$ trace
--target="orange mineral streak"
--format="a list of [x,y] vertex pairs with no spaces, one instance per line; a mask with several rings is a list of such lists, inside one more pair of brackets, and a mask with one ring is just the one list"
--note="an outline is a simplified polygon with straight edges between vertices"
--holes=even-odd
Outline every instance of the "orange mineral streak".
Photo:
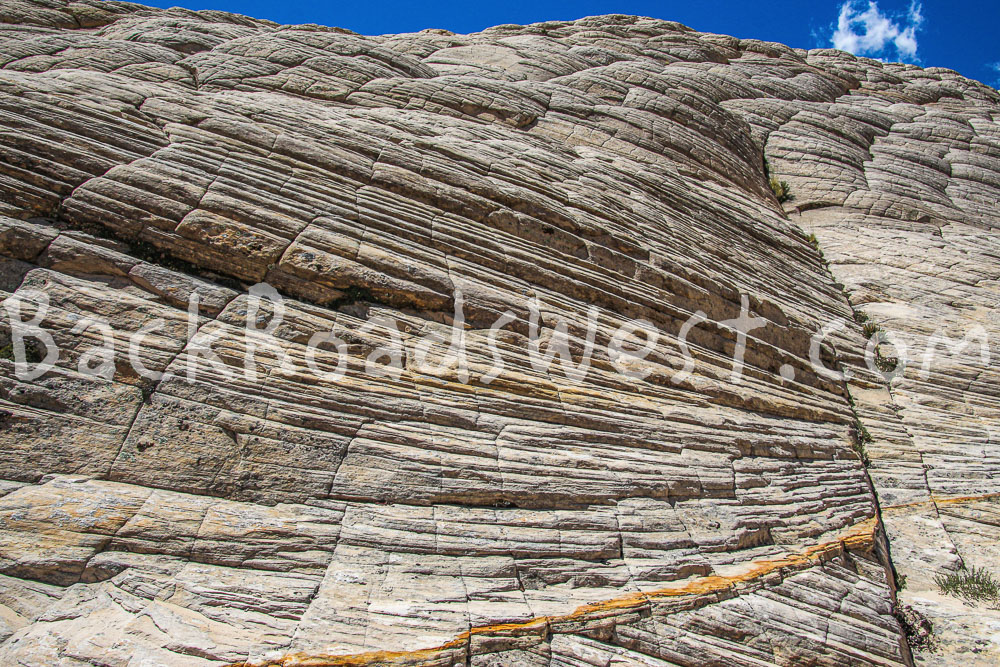
[[684,596],[694,596],[717,593],[760,578],[783,569],[800,570],[825,562],[847,550],[868,552],[874,544],[878,521],[875,517],[841,530],[835,539],[808,547],[798,552],[780,558],[750,562],[744,571],[731,576],[705,576],[653,591],[632,593],[600,602],[583,605],[567,615],[537,617],[525,622],[489,625],[474,628],[439,646],[409,651],[378,651],[338,656],[297,653],[266,661],[253,663],[233,663],[227,667],[359,667],[377,664],[414,664],[418,661],[440,658],[442,652],[467,646],[474,635],[510,635],[542,633],[553,624],[583,619],[588,616],[611,611],[625,611],[637,609],[663,599]]

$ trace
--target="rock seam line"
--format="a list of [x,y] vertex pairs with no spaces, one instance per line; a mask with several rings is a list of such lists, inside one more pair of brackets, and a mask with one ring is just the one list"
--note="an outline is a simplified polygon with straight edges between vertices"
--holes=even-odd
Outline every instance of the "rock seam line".
[[814,545],[780,558],[751,562],[744,572],[730,576],[702,576],[678,586],[659,589],[653,591],[631,593],[599,602],[584,605],[565,615],[535,617],[526,621],[475,627],[438,646],[406,651],[379,651],[340,655],[311,655],[304,653],[293,653],[278,658],[259,661],[230,663],[225,667],[352,667],[433,657],[440,652],[465,646],[473,636],[495,633],[510,633],[516,635],[525,631],[536,630],[552,624],[578,620],[594,613],[634,610],[662,599],[716,593],[729,589],[736,585],[748,583],[785,568],[800,570],[819,565],[846,551],[869,551],[874,545],[879,523],[876,516],[843,529],[836,539]]

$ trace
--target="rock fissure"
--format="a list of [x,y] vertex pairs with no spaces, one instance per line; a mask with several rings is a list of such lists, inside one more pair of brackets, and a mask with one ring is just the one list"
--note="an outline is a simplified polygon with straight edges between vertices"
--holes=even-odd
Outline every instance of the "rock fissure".
[[683,585],[627,595],[581,607],[566,615],[534,618],[525,622],[476,627],[439,646],[406,652],[381,651],[351,655],[322,655],[296,654],[254,663],[233,663],[230,667],[293,667],[297,666],[322,667],[381,664],[420,664],[421,660],[434,659],[440,652],[468,645],[471,638],[478,635],[517,633],[533,633],[542,627],[541,639],[554,633],[553,624],[565,624],[578,619],[609,613],[613,616],[653,605],[659,600],[677,597],[700,596],[727,591],[734,593],[737,586],[747,584],[776,572],[783,578],[789,575],[785,572],[806,568],[851,551],[869,552],[874,546],[877,521],[870,520],[852,527],[834,540],[814,545],[802,551],[780,559],[751,563],[746,570],[738,575],[726,577],[715,576],[699,577]]

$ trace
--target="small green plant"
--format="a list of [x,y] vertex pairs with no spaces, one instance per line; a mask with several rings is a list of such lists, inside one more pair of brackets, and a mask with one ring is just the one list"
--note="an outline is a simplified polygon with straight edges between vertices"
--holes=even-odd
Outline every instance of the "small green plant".
[[897,357],[887,356],[883,355],[881,345],[877,345],[875,349],[874,362],[877,368],[883,373],[891,373],[897,369],[899,361]]
[[864,425],[857,419],[856,424],[858,429],[860,440],[863,444],[867,444],[873,442],[873,439],[870,433]]
[[[823,251],[820,247],[819,241],[814,233],[809,233],[806,238],[807,242],[812,246],[824,263],[827,263]],[[835,282],[835,286],[842,291],[844,290],[844,286],[838,282]]]
[[934,642],[933,627],[930,621],[914,608],[904,604],[899,604],[894,607],[893,612],[903,631],[910,648],[929,651],[934,651]]
[[771,176],[769,179],[769,184],[779,203],[783,203],[793,199],[788,183],[785,181],[780,180],[775,176]]
[[[45,355],[43,350],[36,340],[26,338],[24,342],[26,362],[30,364],[38,364],[44,359]],[[9,336],[0,334],[0,359],[4,359],[12,362],[16,362],[13,343]]]
[[960,598],[971,603],[983,603],[991,607],[1000,609],[1000,581],[994,578],[992,574],[984,568],[973,567],[969,569],[963,569],[956,572],[936,575],[934,579],[942,593]]
[[874,441],[870,433],[856,416],[851,429],[852,441],[852,448],[858,456],[866,468],[871,467],[871,461],[867,451],[866,445]]
[[865,445],[856,440],[852,444],[852,448],[858,456],[865,468],[871,468],[871,461]]
[[[874,363],[877,369],[883,373],[891,373],[895,371],[900,363],[898,357],[885,355],[882,348],[886,338],[882,337],[877,343],[874,350]],[[868,339],[872,339],[875,335],[884,334],[884,329],[865,314],[855,311],[855,320],[859,323],[863,324],[863,330],[864,336]]]

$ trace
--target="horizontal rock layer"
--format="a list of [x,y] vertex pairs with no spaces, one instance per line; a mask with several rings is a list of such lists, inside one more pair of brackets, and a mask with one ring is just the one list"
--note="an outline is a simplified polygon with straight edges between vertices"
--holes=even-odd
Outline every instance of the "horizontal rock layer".
[[[940,325],[957,337],[974,324],[996,330],[996,199],[1000,182],[1000,95],[956,74],[690,31],[677,23],[619,16],[495,28],[470,36],[438,31],[370,38],[320,26],[283,26],[218,12],[160,11],[123,2],[5,2],[0,21],[0,297],[35,314],[61,351],[55,368],[34,380],[16,376],[13,361],[0,358],[0,654],[15,664],[101,665],[254,663],[543,665],[676,664],[909,664],[913,658],[895,613],[897,574],[907,574],[906,599],[938,623],[947,656],[976,641],[957,629],[970,612],[932,595],[934,574],[964,561],[990,567],[999,559],[988,540],[997,452],[991,434],[997,418],[996,373],[971,348],[920,374],[919,362],[890,384],[866,366],[863,314],[918,346]],[[654,350],[626,374],[608,345],[620,327],[639,318],[660,332]],[[593,343],[591,366],[582,378],[556,360],[547,371],[532,362],[532,320],[549,350],[563,328],[577,364]],[[448,340],[457,312],[463,315],[467,366],[421,363],[430,335]],[[820,348],[823,365],[855,372],[847,383],[819,371],[809,359],[813,335],[829,322],[841,322]],[[315,335],[334,331],[344,342],[344,376],[335,379],[336,347],[310,351]],[[260,281],[275,287],[284,307],[257,312],[249,290]],[[105,379],[81,371],[108,338],[115,348]],[[871,479],[858,457],[856,414],[873,437]],[[757,317],[736,376],[740,318]],[[787,181],[794,198],[780,206],[769,186],[769,174]],[[396,345],[399,372],[366,361]],[[137,375],[136,360],[163,377],[153,382]],[[209,344],[222,362],[214,365],[197,350]]]

